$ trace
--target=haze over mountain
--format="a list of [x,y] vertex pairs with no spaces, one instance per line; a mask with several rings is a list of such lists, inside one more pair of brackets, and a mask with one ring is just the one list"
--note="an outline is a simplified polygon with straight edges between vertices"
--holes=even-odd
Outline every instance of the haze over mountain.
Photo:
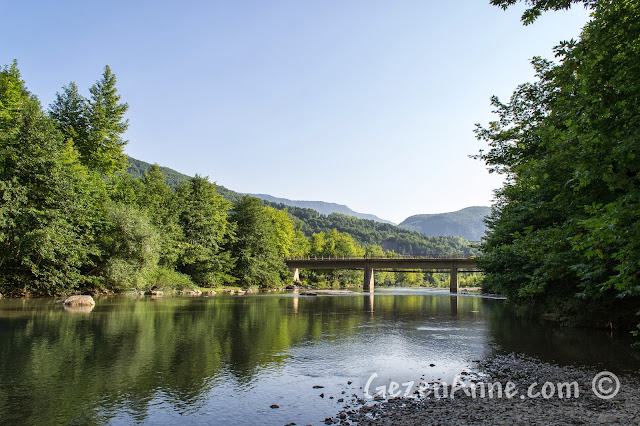
[[483,236],[487,228],[484,219],[490,212],[490,207],[482,206],[472,206],[453,212],[434,214],[421,214],[412,216],[406,219],[397,226],[410,230],[421,232],[428,236],[433,236],[448,235],[455,236],[459,235],[470,241],[479,241]]

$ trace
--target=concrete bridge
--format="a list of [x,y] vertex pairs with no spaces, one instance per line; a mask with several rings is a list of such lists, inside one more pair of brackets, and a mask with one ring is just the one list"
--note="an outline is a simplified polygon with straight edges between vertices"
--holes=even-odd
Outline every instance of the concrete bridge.
[[472,272],[479,271],[475,258],[454,258],[410,257],[388,258],[308,258],[288,258],[284,260],[294,275],[294,281],[299,282],[299,269],[334,270],[365,270],[363,291],[374,292],[374,269],[397,271],[419,271],[443,272],[448,271],[450,275],[450,292],[457,293],[458,289],[458,272]]

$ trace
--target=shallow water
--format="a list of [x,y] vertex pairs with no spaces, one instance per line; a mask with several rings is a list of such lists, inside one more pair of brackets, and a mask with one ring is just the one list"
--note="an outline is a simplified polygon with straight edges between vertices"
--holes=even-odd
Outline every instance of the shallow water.
[[51,299],[0,300],[0,419],[7,424],[71,423],[76,424],[172,424],[186,422],[192,424],[318,424],[343,408],[353,394],[362,397],[368,380],[376,373],[370,387],[396,382],[451,381],[456,374],[473,368],[474,362],[497,353],[517,352],[561,364],[583,365],[620,372],[640,372],[640,361],[626,336],[613,336],[601,331],[567,329],[518,317],[500,300],[468,295],[451,296],[445,291],[418,289],[379,289],[376,293],[306,296],[273,293],[239,296],[149,298],[120,296],[96,299],[96,307],[89,313],[66,311]]

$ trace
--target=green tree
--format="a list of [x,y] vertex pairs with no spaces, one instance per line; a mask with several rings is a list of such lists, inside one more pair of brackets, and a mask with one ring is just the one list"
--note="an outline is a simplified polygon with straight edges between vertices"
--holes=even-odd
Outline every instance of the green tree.
[[298,219],[296,224],[293,217],[288,213],[287,209],[280,210],[267,206],[266,211],[275,227],[276,237],[276,246],[281,257],[300,257],[307,254],[309,247],[308,241],[301,230],[302,224]]
[[50,114],[59,124],[61,130],[65,137],[72,140],[80,154],[81,161],[90,169],[94,170],[107,177],[112,177],[117,173],[125,170],[128,166],[127,157],[123,150],[127,142],[122,137],[128,128],[129,122],[124,116],[128,109],[128,104],[120,102],[121,96],[117,93],[116,78],[107,64],[104,69],[102,76],[90,89],[90,96],[88,100],[79,94],[77,85],[73,82],[63,88],[63,93],[56,93],[56,100],[49,106]]
[[45,114],[36,98],[31,96],[24,85],[15,61],[12,66],[4,68],[0,73],[0,196],[3,201],[0,205],[0,282],[3,292],[15,293],[58,294],[68,292],[86,281],[86,272],[99,251],[93,242],[95,225],[100,216],[99,205],[104,198],[103,187],[79,162],[77,152],[72,144],[64,139],[55,122]]
[[[233,274],[243,286],[276,287],[282,283],[282,272],[286,269],[282,258],[283,244],[279,234],[278,224],[273,221],[273,213],[268,210],[259,199],[249,196],[245,196],[235,204],[230,220],[235,224],[236,232],[235,237],[230,247],[235,263]],[[283,217],[279,226],[285,221]]]
[[[76,83],[72,82],[67,86],[63,86],[63,93],[56,93],[56,100],[50,105],[49,110],[51,116],[59,123],[60,129],[65,137],[74,141],[76,147],[80,148],[87,149],[89,136],[88,107],[87,99],[80,95]],[[85,151],[82,157],[88,158],[89,154]],[[89,162],[85,160],[85,165]]]
[[174,268],[180,255],[180,243],[183,239],[183,233],[179,223],[179,216],[180,208],[177,202],[177,198],[174,193],[165,182],[165,176],[158,165],[154,164],[144,175],[142,182],[143,188],[141,192],[138,204],[147,214],[154,226],[160,231],[161,237],[161,246],[159,263],[164,266],[170,268]]
[[121,205],[108,206],[105,212],[105,230],[100,234],[104,261],[100,271],[105,278],[109,287],[113,289],[142,288],[146,287],[146,275],[155,268],[158,262],[160,250],[160,237],[158,232],[145,215],[133,206]]
[[[544,11],[554,10],[555,11],[569,9],[574,3],[583,3],[586,8],[594,7],[600,0],[527,0],[525,1],[530,7],[526,9],[521,18],[522,22],[526,25],[533,23]],[[517,3],[522,2],[522,0],[491,0],[490,3],[501,7],[505,9]]]
[[[637,59],[640,46],[640,6],[636,1],[584,2],[593,9],[592,20],[585,26],[579,40],[561,43],[556,49],[559,64],[537,59],[533,61],[538,81],[522,85],[516,90],[508,104],[492,99],[499,118],[486,128],[477,128],[477,136],[491,147],[478,156],[495,172],[504,173],[507,178],[505,186],[498,193],[498,200],[489,219],[489,233],[482,245],[486,285],[504,293],[517,302],[559,314],[568,320],[580,318],[596,324],[628,326],[638,305],[640,269],[640,167],[637,160],[640,156],[639,132],[640,64]],[[571,2],[535,2],[540,11]]]
[[215,185],[204,178],[197,175],[176,188],[177,202],[181,209],[178,215],[178,222],[182,230],[183,238],[181,242],[177,263],[177,270],[190,276],[196,284],[213,286],[234,281],[230,273],[233,263],[229,251],[225,251],[225,246],[229,241],[232,235],[232,228],[228,222],[227,211],[233,206],[216,192]]
[[107,64],[100,80],[95,83],[90,89],[90,98],[88,102],[87,119],[89,127],[88,137],[86,141],[79,140],[78,149],[86,164],[92,169],[96,170],[105,175],[110,176],[118,172],[123,171],[128,167],[127,157],[123,150],[128,141],[123,140],[122,136],[128,128],[129,122],[124,116],[129,107],[127,103],[120,103],[121,96],[117,92],[115,75]]

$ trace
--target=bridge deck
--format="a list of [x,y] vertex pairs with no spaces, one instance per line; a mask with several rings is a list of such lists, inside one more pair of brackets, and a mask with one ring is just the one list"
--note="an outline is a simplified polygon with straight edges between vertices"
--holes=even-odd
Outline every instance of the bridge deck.
[[285,259],[285,263],[291,268],[314,269],[364,269],[368,268],[379,269],[414,269],[429,270],[459,268],[472,269],[477,269],[477,263],[475,258],[423,258],[415,257],[413,258],[291,258]]
[[363,269],[365,273],[363,288],[367,291],[373,292],[374,284],[374,269],[399,270],[422,270],[427,271],[450,270],[450,292],[458,292],[458,280],[457,275],[460,268],[469,271],[478,270],[476,258],[435,258],[413,257],[389,258],[289,258],[284,260],[294,274],[294,280],[299,280],[298,269],[321,269],[331,270],[335,269],[350,270],[358,270]]

